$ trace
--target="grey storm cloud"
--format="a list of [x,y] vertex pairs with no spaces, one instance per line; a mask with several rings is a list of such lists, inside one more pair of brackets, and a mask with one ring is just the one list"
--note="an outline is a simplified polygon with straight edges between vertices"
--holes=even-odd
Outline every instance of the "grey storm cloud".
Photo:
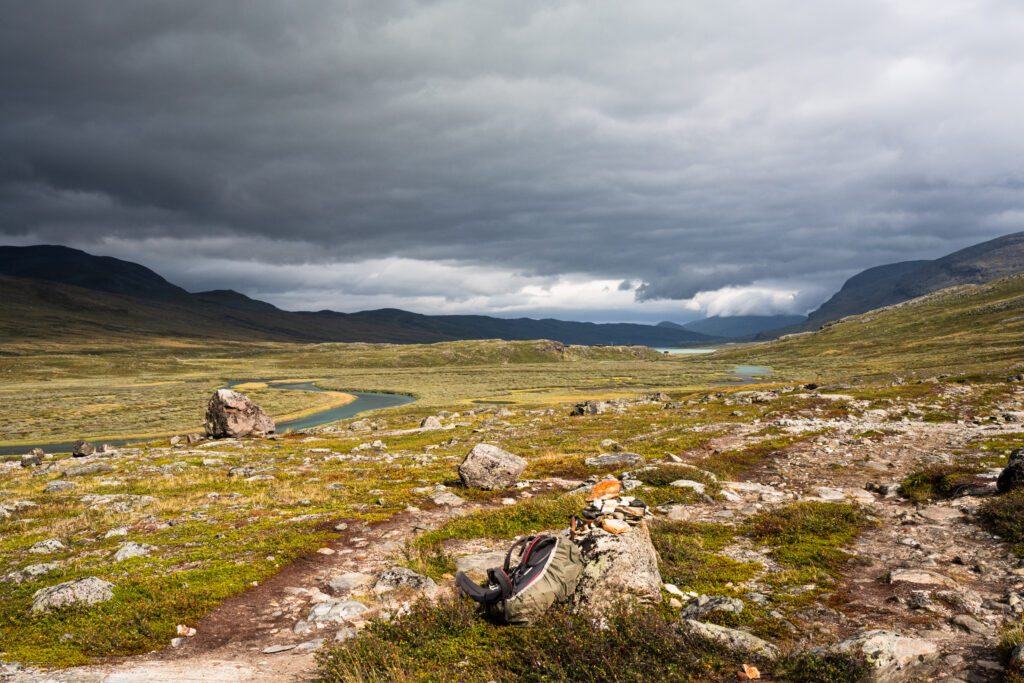
[[[1024,211],[1024,137],[1018,125],[1024,111],[1024,5],[1012,0],[867,0],[683,3],[676,0],[475,2],[471,0],[340,2],[90,0],[86,2],[0,0],[0,238],[12,243],[57,242],[102,252],[105,244],[160,271],[165,264],[182,284],[220,284],[214,264],[354,264],[384,257],[462,264],[544,278],[569,273],[628,283],[638,300],[687,299],[702,291],[782,279],[808,291],[835,286],[855,270],[897,260],[932,257],[1021,228]],[[324,283],[283,279],[276,291],[291,302]],[[188,265],[188,258],[208,258],[210,270]]]

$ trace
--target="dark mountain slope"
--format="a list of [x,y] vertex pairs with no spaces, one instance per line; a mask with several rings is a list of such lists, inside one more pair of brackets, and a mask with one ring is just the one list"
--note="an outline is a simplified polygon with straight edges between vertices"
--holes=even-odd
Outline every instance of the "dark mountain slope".
[[807,318],[802,315],[775,315],[769,316],[742,315],[738,316],[715,316],[686,323],[680,328],[691,331],[712,336],[733,338],[744,337],[763,331],[804,322]]
[[38,245],[23,247],[0,246],[0,275],[37,279],[77,286],[89,289],[150,299],[165,299],[188,295],[187,291],[172,284],[153,271],[139,264],[110,257],[95,256],[79,250],[55,245]]

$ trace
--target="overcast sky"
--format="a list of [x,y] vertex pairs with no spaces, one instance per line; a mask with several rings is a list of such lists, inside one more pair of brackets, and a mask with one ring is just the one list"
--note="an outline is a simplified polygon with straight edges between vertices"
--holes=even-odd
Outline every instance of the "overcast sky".
[[807,312],[862,268],[900,260],[932,258],[1024,227],[1024,4],[1016,0],[733,0],[429,1],[131,0],[0,0],[0,244],[57,243],[140,262],[188,289],[232,288],[290,309],[358,310],[394,306],[425,313],[461,312],[630,321],[685,320],[708,314]]

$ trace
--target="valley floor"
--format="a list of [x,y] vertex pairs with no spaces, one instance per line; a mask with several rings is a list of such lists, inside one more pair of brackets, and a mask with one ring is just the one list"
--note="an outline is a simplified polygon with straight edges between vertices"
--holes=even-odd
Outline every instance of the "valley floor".
[[[101,665],[50,671],[0,664],[1,675],[25,681],[304,681],[318,678],[315,650],[346,639],[378,615],[401,613],[416,595],[374,592],[376,577],[392,566],[411,566],[434,577],[447,591],[456,558],[507,549],[510,536],[544,529],[536,519],[564,520],[564,506],[582,500],[565,493],[608,474],[623,476],[623,468],[587,469],[581,460],[611,447],[642,455],[659,471],[669,468],[706,484],[705,496],[654,481],[635,490],[657,509],[650,531],[662,555],[662,577],[686,593],[731,596],[744,602],[739,625],[791,652],[833,643],[863,629],[885,628],[937,644],[943,660],[934,681],[999,681],[1004,668],[997,648],[1001,629],[1021,622],[1024,605],[1024,560],[981,521],[995,497],[995,479],[1010,450],[1024,446],[1024,384],[1003,382],[973,383],[948,379],[905,385],[835,385],[809,389],[775,386],[601,403],[597,414],[569,417],[570,406],[505,409],[487,406],[472,414],[444,414],[445,430],[422,431],[399,413],[279,439],[139,449],[105,458],[118,472],[87,475],[81,485],[91,490],[126,489],[165,473],[178,487],[203,482],[183,506],[106,512],[86,533],[65,528],[73,549],[61,561],[88,574],[88,557],[101,558],[105,529],[126,526],[130,538],[153,543],[159,569],[138,558],[132,567],[158,575],[191,569],[193,563],[157,529],[161,521],[186,529],[199,516],[222,524],[253,523],[253,514],[287,527],[289,505],[323,510],[304,513],[319,536],[294,550],[294,560],[264,570],[256,584],[188,623],[198,632],[173,647]],[[495,443],[530,460],[520,488],[493,495],[465,490],[454,481],[457,462],[477,442]],[[855,528],[810,532],[805,540],[773,535],[763,530],[795,510],[800,523],[817,513],[860,515]],[[928,490],[914,502],[897,491],[910,474],[935,471],[936,466],[956,466],[971,474],[949,497]],[[9,470],[5,480],[18,497],[38,493],[45,478]],[[6,625],[3,648],[18,659],[11,638],[41,638],[28,623]],[[36,536],[2,550],[9,567],[23,567]],[[455,644],[453,660],[433,662],[443,671],[474,680]],[[344,506],[297,500],[314,492],[351,497]],[[661,608],[673,619],[682,605],[667,591]],[[50,627],[71,632],[93,626],[72,619]],[[665,553],[676,536],[688,542],[688,554]],[[5,602],[5,610],[20,609],[29,593],[22,591]],[[246,511],[232,517],[231,495],[246,502]],[[734,678],[736,673],[722,668],[710,677]],[[117,571],[99,567],[117,583]],[[343,617],[322,617],[331,607]],[[251,468],[227,477],[231,467]],[[358,483],[373,472],[374,483]]]

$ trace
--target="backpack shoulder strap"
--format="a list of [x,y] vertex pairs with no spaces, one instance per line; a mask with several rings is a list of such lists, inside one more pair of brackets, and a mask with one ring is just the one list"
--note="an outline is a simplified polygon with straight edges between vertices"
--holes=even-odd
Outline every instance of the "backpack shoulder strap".
[[511,547],[506,555],[503,567],[506,574],[508,574],[511,570],[510,563],[511,559],[517,548],[533,541],[538,537],[528,536],[514,543]]

